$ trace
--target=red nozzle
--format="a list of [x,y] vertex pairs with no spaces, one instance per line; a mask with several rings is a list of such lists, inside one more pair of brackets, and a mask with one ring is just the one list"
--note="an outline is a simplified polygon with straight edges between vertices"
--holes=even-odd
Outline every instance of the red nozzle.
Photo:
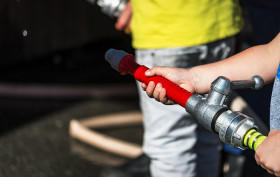
[[145,72],[149,69],[145,66],[137,64],[134,59],[134,56],[127,53],[123,51],[111,49],[106,52],[105,58],[112,66],[112,67],[119,71],[122,74],[126,74],[128,73],[134,76],[136,80],[137,80],[143,83],[147,84],[151,81],[155,81],[155,84],[159,83],[163,84],[162,85],[166,90],[168,98],[169,98],[180,105],[184,107],[185,107],[186,103],[190,96],[194,95],[186,90],[185,90],[174,83],[160,76],[155,76],[149,77],[145,76]]

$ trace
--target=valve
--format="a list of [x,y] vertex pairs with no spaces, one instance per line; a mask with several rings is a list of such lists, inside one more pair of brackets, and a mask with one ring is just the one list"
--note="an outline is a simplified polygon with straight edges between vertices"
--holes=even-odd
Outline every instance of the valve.
[[258,128],[255,123],[253,118],[251,118],[239,112],[234,112],[228,109],[226,104],[233,89],[239,89],[250,88],[257,89],[261,89],[264,83],[261,77],[257,76],[252,77],[252,80],[236,81],[231,81],[225,77],[221,76],[211,83],[211,90],[208,95],[205,101],[201,99],[200,95],[194,95],[189,98],[185,107],[186,111],[193,115],[197,120],[200,123],[209,130],[219,134],[219,138],[224,142],[234,147],[235,148],[239,148],[243,150],[249,147],[242,142],[247,132],[252,129],[257,130]]
[[221,76],[216,79],[211,85],[211,90],[205,100],[199,95],[190,93],[172,82],[160,76],[155,76],[149,77],[145,76],[145,71],[149,69],[142,65],[135,63],[134,56],[120,50],[110,49],[105,53],[105,59],[110,63],[113,68],[122,74],[130,74],[134,76],[136,80],[148,84],[151,80],[156,83],[161,83],[166,90],[166,93],[168,97],[186,109],[186,111],[196,118],[196,120],[206,128],[218,134],[221,141],[234,147],[244,150],[248,148],[255,150],[258,146],[266,137],[257,131],[258,128],[255,123],[253,118],[247,116],[239,112],[233,112],[225,105],[233,89],[240,89],[249,88],[258,89],[262,88],[264,82],[261,77],[257,76],[252,77],[252,80],[240,81],[231,81],[225,77]]
[[111,17],[118,17],[125,8],[128,1],[129,0],[85,0],[88,2],[92,4],[96,4],[95,3],[99,6],[100,6],[103,13]]

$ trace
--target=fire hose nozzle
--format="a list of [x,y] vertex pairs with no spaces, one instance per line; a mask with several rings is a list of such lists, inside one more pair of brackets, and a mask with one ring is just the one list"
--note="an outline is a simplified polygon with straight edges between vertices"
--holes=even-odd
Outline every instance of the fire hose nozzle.
[[120,50],[113,49],[109,49],[105,54],[105,60],[109,63],[111,64],[112,68],[113,68],[119,72],[119,67],[120,63],[125,56],[130,54],[127,53],[127,52]]
[[137,80],[143,83],[149,84],[148,83],[153,80],[156,84],[160,83],[168,90],[167,95],[169,98],[183,107],[185,107],[187,101],[192,94],[186,90],[185,90],[172,82],[162,77],[158,76],[146,77],[145,73],[149,68],[145,67],[147,66],[140,65],[135,62],[134,56],[125,52],[121,50],[110,49],[106,52],[105,57],[105,59],[110,63],[113,68],[123,75],[128,73],[132,75]]

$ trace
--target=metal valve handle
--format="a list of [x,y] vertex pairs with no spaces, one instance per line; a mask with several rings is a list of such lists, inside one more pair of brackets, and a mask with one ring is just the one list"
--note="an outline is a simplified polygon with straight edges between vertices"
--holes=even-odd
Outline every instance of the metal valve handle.
[[248,80],[232,81],[231,83],[231,87],[233,90],[242,89],[251,88],[255,90],[258,90],[262,88],[264,84],[264,83],[263,79],[259,76],[254,76],[253,75],[252,80]]

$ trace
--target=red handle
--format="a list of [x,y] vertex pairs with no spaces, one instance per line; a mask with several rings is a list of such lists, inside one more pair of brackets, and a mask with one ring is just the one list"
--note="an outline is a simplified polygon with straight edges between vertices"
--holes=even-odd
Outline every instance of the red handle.
[[145,72],[149,69],[145,66],[135,63],[133,55],[126,55],[121,61],[119,65],[119,71],[122,75],[123,74],[129,73],[135,77],[135,79],[146,84],[147,84],[151,81],[155,81],[155,84],[161,83],[162,85],[166,90],[167,96],[172,100],[180,105],[185,108],[185,106],[187,101],[193,94],[185,90],[174,83],[160,76],[155,76],[149,77],[145,76]]

